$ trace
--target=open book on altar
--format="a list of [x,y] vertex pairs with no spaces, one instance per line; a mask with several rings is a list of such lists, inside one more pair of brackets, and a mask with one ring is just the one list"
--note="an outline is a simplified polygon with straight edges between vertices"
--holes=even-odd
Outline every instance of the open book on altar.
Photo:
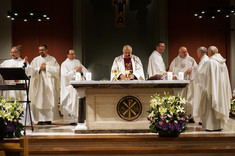
[[152,76],[147,79],[149,80],[163,80],[167,78],[167,73],[157,73]]

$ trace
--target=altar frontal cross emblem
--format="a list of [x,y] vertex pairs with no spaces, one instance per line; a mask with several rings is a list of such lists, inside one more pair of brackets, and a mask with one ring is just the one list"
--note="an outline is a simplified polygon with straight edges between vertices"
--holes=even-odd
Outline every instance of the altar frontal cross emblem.
[[119,116],[123,119],[128,121],[132,121],[136,119],[141,115],[142,111],[142,105],[140,101],[135,97],[131,96],[126,96],[119,100],[119,101],[117,105],[117,112]]

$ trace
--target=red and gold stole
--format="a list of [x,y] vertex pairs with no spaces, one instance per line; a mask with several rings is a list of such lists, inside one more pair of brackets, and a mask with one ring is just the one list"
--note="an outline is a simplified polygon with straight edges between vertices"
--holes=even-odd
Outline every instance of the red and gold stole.
[[125,70],[130,70],[131,73],[133,73],[133,70],[131,58],[124,58]]

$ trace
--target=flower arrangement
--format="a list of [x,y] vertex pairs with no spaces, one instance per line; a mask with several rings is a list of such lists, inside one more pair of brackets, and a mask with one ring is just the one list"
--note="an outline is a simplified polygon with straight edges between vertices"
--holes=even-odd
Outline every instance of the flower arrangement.
[[20,119],[23,115],[23,105],[17,100],[13,101],[15,102],[10,102],[10,98],[7,102],[5,99],[0,98],[0,116],[4,121],[6,125],[8,133],[8,137],[14,137],[9,134],[14,135],[15,133],[15,137],[20,137],[22,136],[21,131],[22,131],[24,127],[19,121]]
[[171,135],[177,135],[186,130],[186,125],[188,121],[188,116],[185,115],[185,113],[184,109],[182,105],[186,103],[185,99],[178,96],[172,96],[167,93],[164,92],[164,96],[162,97],[161,98],[159,94],[153,94],[155,95],[151,96],[150,105],[151,107],[149,111],[148,119],[150,122],[150,130],[155,133],[159,133],[159,134],[163,133]]

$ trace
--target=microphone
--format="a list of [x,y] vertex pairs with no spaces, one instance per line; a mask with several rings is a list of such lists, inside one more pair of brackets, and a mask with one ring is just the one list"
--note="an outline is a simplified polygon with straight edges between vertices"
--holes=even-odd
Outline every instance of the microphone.
[[23,68],[26,68],[27,67],[27,63],[25,62],[23,66]]

